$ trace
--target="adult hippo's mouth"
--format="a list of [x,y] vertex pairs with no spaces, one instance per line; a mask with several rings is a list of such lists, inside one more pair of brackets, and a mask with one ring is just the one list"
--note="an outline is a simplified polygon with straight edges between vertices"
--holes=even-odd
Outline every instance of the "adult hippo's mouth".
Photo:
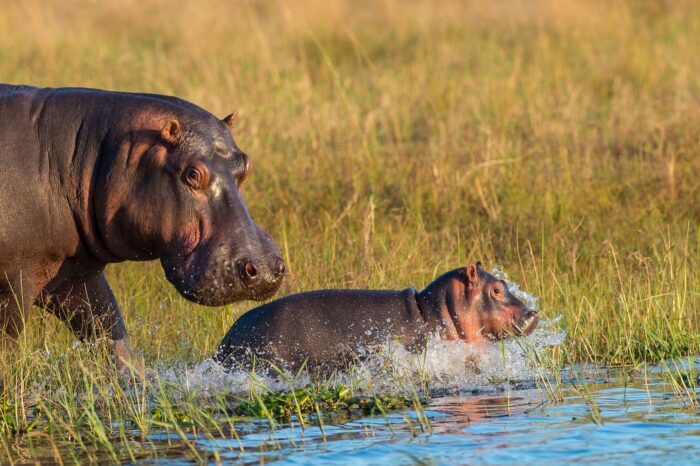
[[195,252],[197,249],[203,236],[203,224],[200,219],[196,228],[191,228],[182,235],[181,236],[177,243],[176,250],[178,249],[182,252],[178,253],[184,258],[184,266],[186,269],[190,267],[195,256]]

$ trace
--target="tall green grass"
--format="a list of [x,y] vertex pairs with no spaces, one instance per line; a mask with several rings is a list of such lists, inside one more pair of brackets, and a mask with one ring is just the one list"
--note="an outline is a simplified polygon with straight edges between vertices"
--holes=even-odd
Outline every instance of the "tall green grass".
[[[221,116],[236,110],[241,115],[233,132],[240,146],[252,157],[253,173],[242,189],[253,217],[277,239],[290,271],[280,294],[325,287],[420,288],[441,272],[476,260],[503,268],[522,288],[539,297],[544,319],[560,316],[568,334],[557,363],[641,364],[700,352],[700,136],[700,9],[692,2],[534,0],[443,2],[413,1],[256,1],[49,2],[29,0],[0,8],[0,81],[50,86],[83,86],[173,94],[197,103]],[[104,413],[71,419],[80,396],[109,397],[116,386],[98,350],[72,349],[72,335],[53,318],[39,311],[33,313],[17,354],[1,356],[0,379],[14,417],[23,418],[37,402],[54,403],[55,426],[81,442],[104,442],[99,438],[83,439],[85,423],[105,422]],[[133,344],[149,366],[194,363],[212,354],[228,327],[252,302],[212,309],[189,304],[166,282],[157,263],[108,266],[109,279],[124,310]],[[113,403],[115,418],[132,408],[141,428],[153,416],[133,398]]]

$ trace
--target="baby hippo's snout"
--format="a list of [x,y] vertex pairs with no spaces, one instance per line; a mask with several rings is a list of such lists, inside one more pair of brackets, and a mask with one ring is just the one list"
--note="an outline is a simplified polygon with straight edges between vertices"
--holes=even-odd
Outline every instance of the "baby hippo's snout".
[[515,334],[519,336],[526,336],[532,333],[536,327],[538,323],[538,315],[536,311],[528,310],[523,313],[522,319],[520,321],[515,327]]
[[490,315],[491,319],[486,319],[487,321],[491,320],[491,325],[485,325],[485,328],[491,328],[490,337],[497,339],[501,339],[510,335],[517,336],[526,336],[532,334],[538,323],[538,315],[536,311],[530,309],[523,303],[509,292],[504,285],[506,297],[504,301],[495,303],[495,308]]

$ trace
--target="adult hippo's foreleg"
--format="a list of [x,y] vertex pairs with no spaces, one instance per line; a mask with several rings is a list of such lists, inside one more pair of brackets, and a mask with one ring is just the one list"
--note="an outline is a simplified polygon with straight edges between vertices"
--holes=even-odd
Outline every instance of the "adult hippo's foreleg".
[[35,297],[38,293],[35,281],[31,279],[31,274],[21,272],[11,277],[0,277],[0,350],[5,347],[12,347],[24,329],[27,311],[33,303]]
[[80,282],[71,282],[65,285],[45,298],[42,304],[44,308],[64,321],[81,341],[102,337],[108,337],[118,367],[133,364],[133,356],[127,338],[127,334],[121,311],[114,295],[102,271]]
[[23,308],[18,302],[17,296],[10,291],[4,289],[0,291],[0,340],[3,347],[13,345],[15,341],[22,331],[24,327],[24,315]]

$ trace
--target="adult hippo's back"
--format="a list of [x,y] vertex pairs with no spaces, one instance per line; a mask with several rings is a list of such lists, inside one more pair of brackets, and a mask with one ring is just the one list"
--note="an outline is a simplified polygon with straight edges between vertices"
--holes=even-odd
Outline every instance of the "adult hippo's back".
[[16,338],[23,329],[23,312],[35,303],[65,320],[80,339],[105,332],[115,343],[115,354],[120,358],[126,355],[126,331],[119,308],[102,272],[106,264],[130,260],[160,260],[168,279],[186,299],[206,305],[221,305],[244,299],[265,299],[276,292],[284,274],[284,265],[273,239],[253,222],[238,189],[249,171],[248,156],[237,147],[230,132],[232,116],[220,120],[198,106],[174,97],[73,88],[44,89],[27,86],[0,85],[0,161],[3,175],[0,190],[0,336]]

